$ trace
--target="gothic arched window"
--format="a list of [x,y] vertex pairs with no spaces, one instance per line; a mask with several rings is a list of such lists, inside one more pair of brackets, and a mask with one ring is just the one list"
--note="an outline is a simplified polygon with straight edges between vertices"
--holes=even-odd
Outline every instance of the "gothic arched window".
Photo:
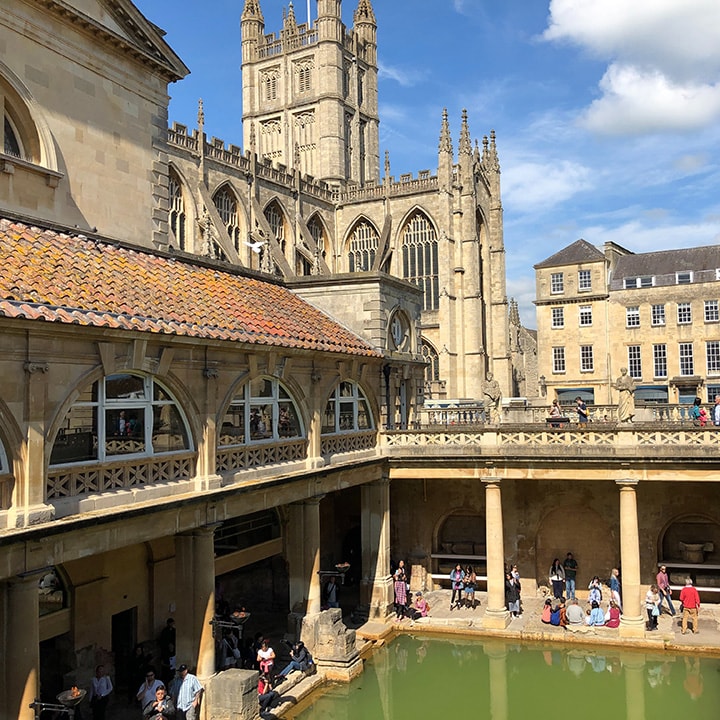
[[436,310],[439,306],[438,247],[438,242],[434,227],[424,213],[417,211],[409,219],[402,233],[402,266],[403,278],[417,285],[423,292],[424,301],[423,310]]
[[69,410],[55,439],[51,452],[50,466],[78,462],[104,461],[113,457],[133,455],[149,456],[192,449],[192,441],[185,417],[179,405],[170,394],[153,377],[128,373],[120,373],[107,376],[87,386]]
[[284,439],[301,438],[305,436],[300,413],[294,400],[288,391],[276,378],[260,377],[246,383],[233,398],[225,414],[220,433],[219,446],[242,445],[259,442],[274,442]]
[[168,220],[170,229],[180,250],[186,250],[187,241],[186,238],[186,218],[182,186],[180,179],[176,172],[170,168],[169,177],[169,216]]
[[344,432],[356,432],[374,429],[374,423],[369,404],[363,392],[356,382],[348,381],[342,381],[337,387],[329,399],[323,416],[322,427],[322,434],[330,434]]
[[225,226],[228,235],[238,253],[240,249],[240,232],[238,212],[236,199],[229,188],[225,187],[216,193],[213,199],[214,203]]
[[4,115],[4,154],[13,156],[19,158],[23,158],[24,154],[21,142],[11,120],[8,115]]
[[371,270],[373,266],[379,243],[379,237],[375,228],[366,221],[362,220],[357,224],[351,234],[348,246],[348,262],[349,272],[366,272]]
[[425,370],[425,380],[427,384],[440,379],[440,370],[439,355],[436,349],[431,345],[427,341],[423,340],[422,345],[422,352],[423,358],[428,364]]

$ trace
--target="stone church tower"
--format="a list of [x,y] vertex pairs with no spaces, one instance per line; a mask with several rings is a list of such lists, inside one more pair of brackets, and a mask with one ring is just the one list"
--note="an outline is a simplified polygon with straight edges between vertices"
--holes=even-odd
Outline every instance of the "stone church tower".
[[317,20],[312,28],[298,23],[292,3],[284,14],[282,29],[278,34],[265,35],[265,24],[259,0],[246,0],[241,19],[242,49],[243,126],[245,147],[254,149],[258,156],[286,166],[292,166],[306,174],[341,187],[379,180],[379,135],[376,21],[370,0],[361,0],[356,10],[354,28],[348,32],[341,22],[341,0],[319,0]]
[[[356,331],[379,337],[390,360],[409,354],[426,368],[424,382],[409,384],[388,366],[387,384],[400,407],[411,394],[420,405],[424,399],[482,401],[486,372],[493,372],[506,397],[515,394],[506,285],[499,161],[494,131],[479,142],[471,136],[469,116],[463,110],[456,147],[453,142],[449,114],[438,106],[439,140],[437,168],[393,176],[387,150],[380,168],[376,15],[370,0],[357,0],[351,29],[341,21],[341,0],[317,0],[317,17],[309,24],[298,23],[292,3],[277,20],[276,30],[268,33],[261,0],[245,0],[241,18],[243,117],[243,148],[206,135],[202,107],[195,131],[176,124],[168,132],[168,239],[173,248],[279,277],[297,292]],[[407,304],[420,303],[419,321]],[[408,283],[418,288],[409,300]]]

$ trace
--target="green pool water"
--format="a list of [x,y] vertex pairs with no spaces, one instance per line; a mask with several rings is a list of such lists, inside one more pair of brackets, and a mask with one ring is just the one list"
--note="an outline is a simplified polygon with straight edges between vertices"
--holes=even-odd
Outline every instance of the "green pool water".
[[720,659],[694,656],[625,652],[609,648],[564,646],[536,646],[452,638],[424,638],[403,635],[372,656],[366,663],[364,673],[348,685],[336,685],[303,705],[292,716],[298,720],[485,720],[656,720],[664,718],[675,720],[720,720]]

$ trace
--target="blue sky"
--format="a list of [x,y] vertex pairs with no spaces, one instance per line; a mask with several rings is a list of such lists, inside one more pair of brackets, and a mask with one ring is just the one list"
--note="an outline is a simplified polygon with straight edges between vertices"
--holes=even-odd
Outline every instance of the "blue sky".
[[[508,295],[518,299],[524,325],[535,327],[533,265],[581,237],[597,246],[611,240],[635,252],[720,243],[720,2],[716,0],[396,0],[372,0],[378,24],[380,79],[381,152],[389,149],[393,175],[436,167],[441,112],[448,107],[454,143],[458,141],[461,109],[468,109],[471,134],[478,139],[495,129],[501,162]],[[207,134],[241,145],[240,16],[245,0],[150,0],[134,0],[147,17],[167,31],[167,40],[192,71],[189,77],[171,87],[170,119],[195,128],[198,97],[204,100]],[[268,32],[279,30],[287,0],[260,0]],[[349,26],[358,0],[343,0],[343,20]],[[307,20],[307,0],[295,1],[299,22]]]

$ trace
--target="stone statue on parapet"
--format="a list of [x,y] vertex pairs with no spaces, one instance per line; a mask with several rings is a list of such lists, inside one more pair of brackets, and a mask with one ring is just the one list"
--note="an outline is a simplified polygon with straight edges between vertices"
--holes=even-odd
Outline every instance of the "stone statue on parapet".
[[493,423],[500,423],[501,419],[501,406],[502,394],[499,382],[495,380],[492,372],[487,372],[486,376],[486,380],[483,386],[484,401],[484,405],[489,421]]
[[621,374],[618,378],[615,384],[615,388],[619,391],[618,412],[618,417],[621,422],[632,422],[635,412],[635,401],[634,397],[635,389],[635,381],[630,375],[629,377],[627,368],[622,367]]

